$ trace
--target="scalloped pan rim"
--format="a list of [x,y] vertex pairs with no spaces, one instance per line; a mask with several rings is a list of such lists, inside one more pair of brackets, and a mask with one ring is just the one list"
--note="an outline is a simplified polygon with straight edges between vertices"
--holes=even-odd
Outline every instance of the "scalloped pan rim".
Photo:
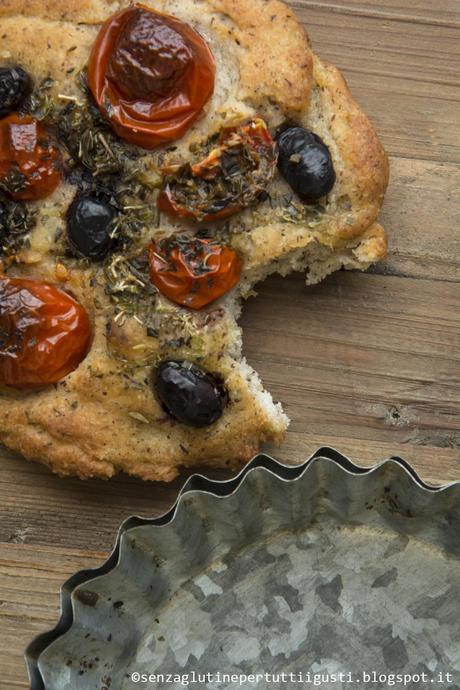
[[217,497],[224,498],[229,497],[237,491],[249,473],[261,467],[282,482],[294,482],[302,477],[315,462],[326,461],[334,463],[346,473],[353,476],[370,475],[376,472],[385,465],[393,463],[399,466],[412,480],[415,487],[422,492],[439,493],[460,485],[460,480],[440,486],[431,486],[424,482],[408,462],[396,456],[384,460],[370,467],[362,467],[355,464],[348,458],[335,449],[328,447],[320,447],[301,465],[286,465],[263,453],[257,455],[233,478],[226,480],[212,480],[201,474],[193,474],[185,483],[172,507],[162,515],[154,518],[144,518],[137,516],[132,516],[126,519],[119,528],[114,546],[106,561],[98,568],[78,571],[62,584],[60,595],[60,617],[55,627],[37,636],[26,648],[25,656],[30,682],[30,690],[46,690],[38,665],[40,656],[50,644],[66,633],[74,622],[73,609],[71,599],[73,591],[78,587],[88,581],[106,574],[112,570],[118,562],[120,542],[122,535],[133,528],[146,525],[162,526],[172,522],[179,506],[185,496],[191,493],[210,493]]

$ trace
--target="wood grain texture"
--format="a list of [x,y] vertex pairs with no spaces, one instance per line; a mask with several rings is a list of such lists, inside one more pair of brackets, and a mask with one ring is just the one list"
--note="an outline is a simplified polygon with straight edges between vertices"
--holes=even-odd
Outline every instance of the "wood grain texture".
[[[457,0],[434,3],[429,0],[297,0],[292,3],[304,21],[317,52],[342,68],[355,95],[376,125],[391,156],[391,181],[382,216],[390,235],[390,253],[387,261],[367,274],[338,273],[316,288],[305,288],[301,275],[267,280],[244,310],[245,352],[276,399],[282,400],[293,421],[283,448],[269,450],[282,461],[301,462],[323,443],[335,446],[358,463],[368,466],[396,453],[410,461],[425,480],[436,484],[460,478],[460,203],[458,192],[460,185],[460,6]],[[172,504],[187,475],[169,485],[152,485],[121,476],[109,482],[59,479],[40,466],[25,461],[4,450],[0,452],[0,690],[28,688],[22,650],[32,637],[53,625],[58,616],[58,586],[77,569],[99,566],[112,546],[120,522],[131,514],[150,516],[163,512]]]
[[391,158],[391,180],[381,217],[390,237],[390,251],[387,260],[373,267],[373,272],[440,281],[460,281],[460,207],[458,196],[460,185],[460,168],[458,164],[442,163],[401,158]]
[[1,595],[0,608],[1,650],[1,671],[0,686],[3,690],[27,687],[25,670],[21,659],[26,639],[54,626],[59,605],[59,589],[63,581],[76,571],[85,568],[98,566],[103,561],[103,553],[92,553],[87,550],[79,551],[74,548],[39,547],[13,543],[2,545],[0,557],[0,589]]
[[393,13],[390,5],[384,10],[386,3],[364,2],[348,2],[334,3],[297,0],[293,5],[307,27],[314,47],[320,55],[343,69],[353,93],[376,125],[390,155],[429,160],[460,162],[460,119],[458,115],[458,90],[460,82],[460,5],[453,2],[440,4],[451,8],[450,19],[440,23],[436,20],[438,3],[432,5],[431,12],[417,1],[398,2],[406,11]]
[[392,21],[396,19],[413,24],[420,23],[460,28],[460,10],[457,0],[445,0],[441,3],[434,3],[430,0],[417,0],[413,3],[409,0],[370,0],[338,0],[334,2],[330,0],[295,0],[289,4],[298,9],[319,8],[324,9],[330,13],[339,13],[357,16],[372,16],[378,18],[382,17]]
[[[261,298],[247,305],[243,320],[248,358],[257,368],[270,390],[277,391],[293,421],[287,443],[276,456],[289,461],[300,461],[322,442],[347,450],[353,458],[370,463],[392,454],[400,454],[415,465],[427,479],[441,480],[437,457],[439,453],[452,461],[451,478],[460,477],[460,336],[460,321],[458,315],[460,292],[456,283],[392,276],[341,273],[306,291],[298,277],[272,279],[261,286]],[[262,324],[254,324],[254,315],[266,312]]]

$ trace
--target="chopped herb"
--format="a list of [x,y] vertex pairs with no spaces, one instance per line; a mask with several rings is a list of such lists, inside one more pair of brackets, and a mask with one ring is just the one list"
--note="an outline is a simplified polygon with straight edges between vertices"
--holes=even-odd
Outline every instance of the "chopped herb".
[[29,234],[35,225],[36,219],[35,215],[25,203],[12,200],[0,193],[0,258],[12,259],[27,243]]
[[140,174],[144,172],[143,154],[141,150],[124,142],[117,137],[109,124],[102,116],[87,87],[85,73],[80,73],[79,80],[82,92],[81,102],[70,101],[55,115],[54,119],[59,139],[69,155],[67,162],[70,169],[69,182],[77,184],[84,193],[92,195],[114,206],[118,213],[112,229],[113,246],[118,251],[127,248],[145,231],[159,225],[159,214],[155,201],[155,189],[141,181]]
[[12,166],[8,171],[0,180],[0,190],[1,190],[7,193],[16,193],[20,192],[24,189],[26,181],[24,174],[20,171],[18,167]]
[[252,122],[226,128],[218,135],[212,137],[200,148],[194,145],[192,152],[197,155],[197,162],[181,164],[176,161],[163,165],[163,171],[166,175],[163,193],[176,212],[184,213],[195,220],[202,221],[209,218],[229,215],[268,198],[267,188],[273,178],[276,166],[276,150],[264,123],[257,119]]
[[[213,271],[213,267],[209,266],[209,261],[213,255],[212,246],[219,246],[219,240],[215,237],[211,237],[207,230],[201,230],[195,235],[182,234],[172,235],[159,241],[156,245],[158,251],[154,252],[154,256],[163,264],[168,264],[168,270],[175,270],[175,266],[173,252],[179,252],[188,265],[193,267],[194,274],[198,277]],[[197,284],[195,289],[199,289]],[[206,240],[205,244],[202,240]]]
[[58,135],[71,157],[70,164],[74,166],[81,164],[95,175],[112,174],[122,172],[124,167],[124,158],[119,154],[120,142],[116,145],[112,142],[108,127],[102,120],[92,105],[88,104],[83,105],[70,101],[59,113],[56,120]]
[[78,78],[82,93],[82,100],[73,99],[57,114],[55,121],[59,137],[71,157],[70,164],[75,166],[81,164],[95,176],[123,173],[124,177],[132,178],[139,170],[138,159],[143,155],[138,149],[123,142],[115,135],[108,122],[103,118],[88,89],[86,81],[86,76],[84,72],[79,74]]
[[150,420],[140,413],[136,412],[128,412],[129,416],[137,421],[138,421],[145,424],[151,424]]
[[54,84],[54,79],[47,77],[41,81],[41,82],[25,102],[23,110],[32,115],[39,120],[47,119],[53,115],[56,106],[49,92]]
[[[115,188],[114,193],[115,203],[119,209],[118,215],[113,227],[112,234],[113,239],[117,239],[118,246],[123,247],[127,247],[140,236],[143,232],[158,226],[158,211],[150,189],[135,179],[128,185],[122,182]],[[134,198],[145,203],[131,203]]]
[[154,316],[154,307],[157,293],[157,289],[151,283],[148,271],[148,260],[146,254],[144,253],[130,258],[120,254],[113,255],[105,265],[106,287],[106,292],[111,298],[115,306],[115,314],[114,321],[121,326],[127,318],[135,318],[151,332],[156,332],[156,325],[150,321]]

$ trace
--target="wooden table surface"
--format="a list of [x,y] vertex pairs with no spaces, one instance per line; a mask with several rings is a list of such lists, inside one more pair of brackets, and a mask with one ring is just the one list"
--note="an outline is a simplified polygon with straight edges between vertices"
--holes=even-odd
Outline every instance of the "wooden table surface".
[[[360,464],[370,465],[396,453],[412,463],[425,480],[437,483],[460,478],[460,103],[460,0],[297,0],[292,3],[307,26],[316,51],[343,69],[353,92],[378,129],[391,158],[391,181],[382,216],[392,241],[388,261],[367,274],[339,272],[317,287],[306,288],[301,276],[270,279],[260,286],[259,296],[247,303],[243,318],[246,354],[276,398],[281,400],[293,421],[283,448],[270,451],[280,460],[302,462],[321,444],[333,445]],[[108,482],[59,479],[43,468],[0,450],[0,689],[9,690],[29,687],[21,653],[32,637],[55,624],[58,614],[60,585],[74,570],[100,565],[110,549],[119,523],[132,513],[151,516],[164,511],[173,502],[184,478],[169,485],[149,485],[123,476]]]

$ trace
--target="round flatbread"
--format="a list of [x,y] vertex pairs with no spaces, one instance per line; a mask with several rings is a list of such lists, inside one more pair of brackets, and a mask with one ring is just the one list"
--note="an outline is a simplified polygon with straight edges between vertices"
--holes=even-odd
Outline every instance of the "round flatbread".
[[[241,333],[237,323],[242,298],[252,293],[254,285],[271,273],[304,270],[311,285],[339,268],[364,269],[386,255],[386,234],[376,221],[388,180],[388,160],[372,127],[353,99],[340,72],[313,54],[307,35],[290,8],[277,0],[145,0],[142,5],[185,22],[203,37],[215,57],[215,88],[204,112],[175,144],[148,151],[104,137],[84,124],[90,99],[78,75],[85,69],[102,23],[130,4],[103,0],[3,0],[0,7],[0,64],[20,64],[42,88],[40,97],[67,138],[64,157],[71,155],[76,166],[46,199],[24,202],[34,214],[34,224],[12,262],[5,263],[6,275],[50,282],[72,294],[89,315],[93,332],[90,350],[78,367],[54,385],[26,390],[9,386],[0,387],[0,438],[4,444],[60,474],[109,478],[120,470],[149,480],[172,481],[181,466],[237,467],[253,455],[264,441],[281,442],[289,421],[241,355]],[[190,222],[157,211],[157,200],[165,172],[200,160],[200,154],[227,127],[261,117],[272,134],[287,121],[316,133],[328,147],[336,175],[334,187],[320,202],[304,203],[277,170],[256,202],[225,220],[206,223],[207,231],[238,254],[242,269],[239,283],[214,302],[197,311],[174,303],[146,279],[139,260],[149,243],[197,231]],[[80,167],[103,179],[111,155],[117,165],[117,194],[123,194],[122,245],[102,262],[83,261],[69,251],[66,216],[81,183]],[[216,377],[226,390],[226,402],[219,420],[200,428],[184,424],[168,414],[152,388],[152,373],[166,360],[187,361]]]

